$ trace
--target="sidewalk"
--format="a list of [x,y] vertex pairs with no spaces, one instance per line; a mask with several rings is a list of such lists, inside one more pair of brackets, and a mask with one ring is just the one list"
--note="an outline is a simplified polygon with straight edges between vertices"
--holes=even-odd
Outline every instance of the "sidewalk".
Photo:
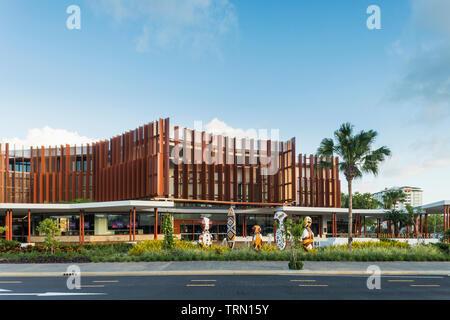
[[[329,262],[305,261],[303,270],[288,270],[288,262],[282,261],[188,261],[186,262],[141,262],[107,263],[81,263],[76,265],[80,267],[81,275],[114,276],[170,275],[193,274],[221,274],[225,275],[232,274],[305,274],[341,275],[350,274],[358,275],[365,274],[368,266],[375,265],[380,268],[382,274],[387,275],[415,274],[420,275],[450,275],[450,262]],[[47,276],[62,276],[71,264],[0,264],[0,277]]]

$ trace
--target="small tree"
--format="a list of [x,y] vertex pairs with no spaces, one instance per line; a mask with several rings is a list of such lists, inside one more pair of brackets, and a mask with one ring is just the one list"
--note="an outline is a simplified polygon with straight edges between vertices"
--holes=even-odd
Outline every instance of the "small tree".
[[173,219],[171,215],[166,215],[163,219],[162,225],[162,229],[164,234],[164,238],[163,243],[162,245],[163,249],[173,249],[175,246],[174,238],[173,233]]
[[407,214],[406,223],[408,226],[412,226],[416,232],[417,243],[419,243],[420,233],[419,222],[419,218],[422,213],[422,208],[418,208],[416,211],[410,204],[407,204],[406,207]]
[[299,249],[302,244],[302,236],[305,226],[303,218],[296,222],[291,219],[287,219],[284,223],[284,229],[282,232],[286,235],[286,240],[290,242],[291,248],[291,259],[290,264],[291,268],[300,269],[299,264],[297,261],[297,249]]
[[37,229],[40,235],[44,235],[46,237],[45,240],[45,245],[46,249],[51,251],[53,254],[55,248],[58,244],[59,243],[56,239],[55,237],[60,235],[61,233],[59,226],[59,224],[55,221],[49,218],[44,219],[46,220],[41,221]]
[[[402,227],[402,225],[406,223],[407,218],[406,214],[399,210],[393,209],[392,209],[385,214],[384,219],[391,222],[393,224],[394,228],[394,235],[398,237],[399,232]],[[390,233],[390,229],[388,232]]]

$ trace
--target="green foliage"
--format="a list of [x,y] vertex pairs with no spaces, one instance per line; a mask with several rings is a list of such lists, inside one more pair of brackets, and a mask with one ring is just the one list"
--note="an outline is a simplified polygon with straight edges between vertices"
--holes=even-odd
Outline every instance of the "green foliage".
[[[362,177],[363,173],[372,173],[376,175],[378,172],[378,165],[386,159],[384,158],[392,153],[385,145],[372,151],[372,147],[378,134],[375,130],[364,131],[363,130],[353,135],[354,127],[351,123],[343,123],[339,129],[334,132],[334,136],[335,140],[328,138],[323,139],[317,151],[317,156],[331,159],[337,154],[341,161],[339,164],[340,169],[344,174],[349,182],[355,178]],[[321,164],[325,166],[329,166],[333,163],[325,161]]]
[[282,230],[283,234],[286,236],[286,240],[291,242],[291,247],[296,248],[296,249],[300,247],[302,243],[302,235],[305,228],[305,224],[304,219],[300,219],[297,221],[295,221],[291,219],[286,219],[284,223],[284,230]]
[[[361,193],[357,192],[352,195],[352,208],[355,209],[376,209],[382,205],[377,199],[375,199],[371,193]],[[343,193],[341,193],[341,207],[344,208],[348,208],[349,206],[349,198],[347,194]]]
[[53,253],[56,246],[57,246],[59,242],[57,241],[55,237],[60,235],[61,234],[59,226],[57,222],[49,218],[47,218],[40,222],[40,223],[37,229],[40,235],[44,235],[46,237],[45,240],[45,245],[46,249],[52,251]]
[[375,149],[372,148],[378,134],[375,130],[364,131],[364,129],[358,133],[354,134],[354,126],[349,123],[343,123],[339,129],[334,132],[334,140],[330,138],[323,139],[317,151],[317,156],[321,158],[320,167],[332,167],[332,160],[338,154],[340,161],[338,165],[341,172],[343,172],[348,184],[348,193],[350,197],[349,206],[349,250],[351,250],[352,234],[352,209],[353,205],[352,192],[352,181],[356,178],[361,178],[364,173],[371,173],[377,176],[378,172],[379,164],[384,161],[387,156],[391,155],[390,149],[385,146]]
[[386,221],[390,221],[394,227],[394,233],[397,237],[401,228],[409,223],[410,217],[408,214],[400,210],[393,209],[385,213],[384,218]]
[[436,247],[442,251],[442,252],[448,254],[446,255],[450,255],[450,243],[447,243],[439,242],[437,243],[433,243],[432,245]]
[[433,214],[428,216],[428,220],[429,230],[431,233],[438,233],[443,231],[443,215]]
[[[352,245],[354,249],[373,248],[396,248],[409,249],[411,246],[406,242],[393,240],[391,239],[380,239],[380,241],[359,241],[355,240]],[[340,248],[347,249],[347,244],[344,245],[336,246],[336,248]]]
[[286,240],[291,242],[291,248],[290,269],[292,265],[292,267],[296,269],[301,265],[301,269],[303,266],[303,264],[297,260],[297,249],[301,246],[302,242],[302,235],[305,228],[305,223],[304,219],[300,219],[296,222],[291,219],[286,219],[284,226],[284,230],[282,230],[283,234],[286,236]]
[[0,240],[0,252],[5,253],[3,252],[16,251],[20,250],[20,242],[16,241],[12,241],[1,239]]
[[8,229],[8,227],[6,226],[2,227],[1,225],[0,227],[0,235],[7,231]]
[[450,240],[450,229],[447,229],[444,233],[444,239],[446,240]]
[[162,248],[167,249],[173,249],[175,246],[175,244],[173,232],[173,219],[171,215],[166,215],[163,219],[162,225],[162,229],[164,234],[164,239],[162,244]]
[[92,199],[88,199],[79,198],[72,200],[70,203],[74,204],[79,203],[89,203],[94,201]]
[[[141,255],[128,255],[125,250],[131,246],[113,245],[92,245],[88,247],[77,245],[67,245],[68,247],[73,246],[73,250],[59,249],[52,253],[42,247],[38,250],[28,251],[21,249],[19,243],[11,244],[10,251],[0,253],[0,258],[5,259],[9,262],[87,262],[108,262],[151,261],[206,261],[210,260],[221,261],[253,261],[257,260],[278,261],[291,261],[291,253],[287,250],[256,251],[251,248],[238,248],[234,250],[230,250],[225,247],[221,248],[215,247],[207,249],[198,248],[194,249],[180,249],[143,251]],[[297,264],[301,261],[450,261],[449,244],[418,245],[408,248],[393,246],[358,247],[355,240],[355,248],[350,253],[345,246],[333,247],[320,247],[313,253],[306,252],[302,249],[297,249]]]
[[296,261],[290,260],[288,265],[290,270],[291,269],[299,270],[303,269],[303,264],[304,266],[303,262],[299,261]]
[[406,193],[402,190],[388,190],[383,196],[384,209],[393,209],[398,202],[402,203],[406,201]]

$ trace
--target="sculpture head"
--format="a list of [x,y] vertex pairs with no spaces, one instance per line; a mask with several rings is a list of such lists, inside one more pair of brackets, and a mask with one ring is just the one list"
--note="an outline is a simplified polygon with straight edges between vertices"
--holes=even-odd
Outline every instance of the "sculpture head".
[[261,233],[261,227],[258,225],[254,225],[252,229],[253,233],[258,234],[256,233]]
[[202,219],[201,226],[202,227],[204,231],[208,231],[209,229],[212,225],[212,221],[210,221],[210,219],[206,217],[205,217]]
[[305,227],[311,227],[312,221],[312,219],[308,216],[306,217],[305,218]]

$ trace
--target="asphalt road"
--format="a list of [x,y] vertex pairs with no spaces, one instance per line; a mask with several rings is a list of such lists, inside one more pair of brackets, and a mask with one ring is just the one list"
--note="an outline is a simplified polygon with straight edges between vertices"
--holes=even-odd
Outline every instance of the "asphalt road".
[[344,275],[329,276],[313,275],[194,275],[159,276],[81,276],[81,289],[69,290],[67,286],[68,277],[40,277],[0,278],[0,300],[23,299],[89,299],[105,299],[188,300],[301,300],[309,299],[318,300],[330,299],[371,300],[375,299],[388,300],[410,300],[415,299],[450,300],[450,276],[415,276],[411,275],[399,276],[381,276],[381,289],[375,289],[369,290],[367,286],[368,276]]

